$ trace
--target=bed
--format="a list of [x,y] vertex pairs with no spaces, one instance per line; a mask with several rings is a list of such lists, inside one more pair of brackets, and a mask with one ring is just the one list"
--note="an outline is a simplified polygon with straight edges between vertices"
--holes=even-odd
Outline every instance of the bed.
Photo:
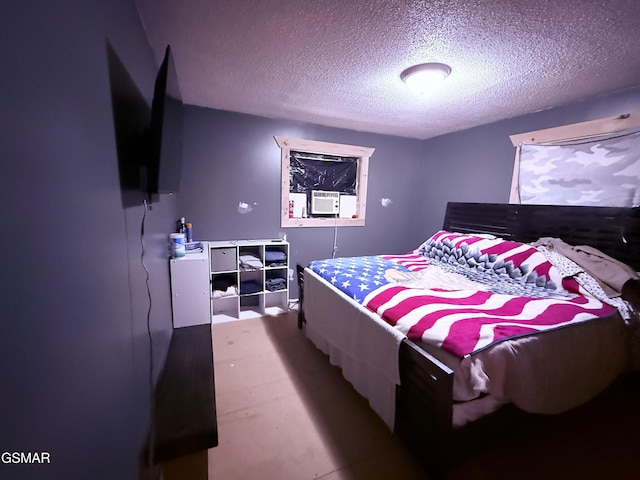
[[[607,302],[593,296],[593,285],[583,279],[589,275],[566,275],[573,262],[559,263],[553,245],[529,246],[540,238],[561,239],[569,245],[590,245],[632,267],[623,271],[631,276],[622,295],[635,298],[639,281],[633,276],[640,266],[638,209],[463,203],[448,203],[443,227],[415,249],[404,254],[313,261],[304,271],[303,306],[307,337],[341,369],[343,374],[390,428],[397,433],[436,477],[465,455],[464,446],[497,422],[525,422],[535,415],[560,413],[590,400],[630,369],[633,305],[626,301]],[[522,322],[509,321],[517,314]],[[480,306],[491,304],[490,312]],[[466,274],[471,263],[473,275]]]

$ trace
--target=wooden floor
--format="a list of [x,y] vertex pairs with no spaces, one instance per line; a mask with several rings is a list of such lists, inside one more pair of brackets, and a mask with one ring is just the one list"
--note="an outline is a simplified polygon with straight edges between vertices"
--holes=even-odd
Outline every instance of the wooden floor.
[[252,479],[304,480],[311,479],[333,480],[424,479],[425,475],[383,423],[369,408],[367,403],[342,377],[338,369],[329,365],[328,359],[310,343],[296,325],[295,311],[288,315],[260,318],[213,325],[214,358],[219,446],[209,451],[209,478],[217,480]]
[[[219,446],[209,451],[209,478],[215,480],[255,479],[302,480],[312,479],[333,480],[420,480],[429,478],[398,440],[343,378],[337,368],[330,365],[326,356],[317,350],[296,327],[295,312],[275,317],[265,317],[213,325],[214,355]],[[632,384],[621,384],[594,402],[560,417],[550,417],[526,432],[505,432],[510,439],[487,449],[452,470],[449,479],[640,479],[640,390]]]

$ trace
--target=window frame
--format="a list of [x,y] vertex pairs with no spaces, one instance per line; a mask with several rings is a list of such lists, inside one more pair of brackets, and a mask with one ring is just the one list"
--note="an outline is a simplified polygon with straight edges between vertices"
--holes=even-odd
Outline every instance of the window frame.
[[[293,227],[364,226],[366,218],[366,202],[369,158],[374,154],[375,148],[310,140],[279,136],[274,136],[275,140],[281,150],[281,228]],[[357,158],[356,201],[356,213],[355,218],[323,217],[309,218],[289,218],[290,170],[290,150],[308,153]]]
[[519,162],[521,145],[525,143],[534,144],[541,144],[592,138],[603,136],[630,129],[640,127],[640,111],[603,118],[527,132],[510,135],[509,137],[515,149],[515,155],[509,199],[509,204],[520,204],[519,180],[520,170]]

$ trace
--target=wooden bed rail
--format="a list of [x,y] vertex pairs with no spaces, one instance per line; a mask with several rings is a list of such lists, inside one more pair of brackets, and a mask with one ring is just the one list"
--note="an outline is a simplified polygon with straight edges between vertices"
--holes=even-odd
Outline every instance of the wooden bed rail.
[[453,397],[453,370],[442,363],[406,338],[401,343],[399,353],[400,383],[396,391],[396,403],[395,432],[412,452],[425,466],[434,478],[444,475],[447,469],[452,431]]

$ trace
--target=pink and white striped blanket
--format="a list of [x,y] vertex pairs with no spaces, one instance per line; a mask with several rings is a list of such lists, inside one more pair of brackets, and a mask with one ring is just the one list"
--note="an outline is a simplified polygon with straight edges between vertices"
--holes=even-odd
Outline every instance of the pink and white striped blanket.
[[616,309],[593,298],[581,295],[565,299],[520,297],[483,291],[467,290],[421,290],[390,284],[386,284],[368,295],[363,303],[367,308],[379,314],[385,321],[399,329],[411,340],[422,341],[441,348],[461,358],[478,352],[500,341],[567,326],[599,317],[611,315]]
[[474,354],[500,341],[565,327],[582,322],[613,314],[616,309],[582,292],[577,282],[570,278],[564,278],[542,253],[530,245],[499,239],[491,239],[442,231],[437,233],[415,251],[406,255],[382,256],[384,260],[394,264],[403,271],[416,272],[435,265],[467,275],[475,281],[487,281],[490,290],[459,290],[448,288],[411,288],[392,282],[370,282],[366,274],[347,269],[342,259],[335,268],[326,262],[319,264],[317,270],[333,268],[333,279],[339,278],[336,273],[353,271],[360,284],[348,280],[350,290],[343,290],[355,298],[354,290],[377,284],[363,295],[362,304],[401,331],[411,340],[424,342],[441,348],[461,358]]

